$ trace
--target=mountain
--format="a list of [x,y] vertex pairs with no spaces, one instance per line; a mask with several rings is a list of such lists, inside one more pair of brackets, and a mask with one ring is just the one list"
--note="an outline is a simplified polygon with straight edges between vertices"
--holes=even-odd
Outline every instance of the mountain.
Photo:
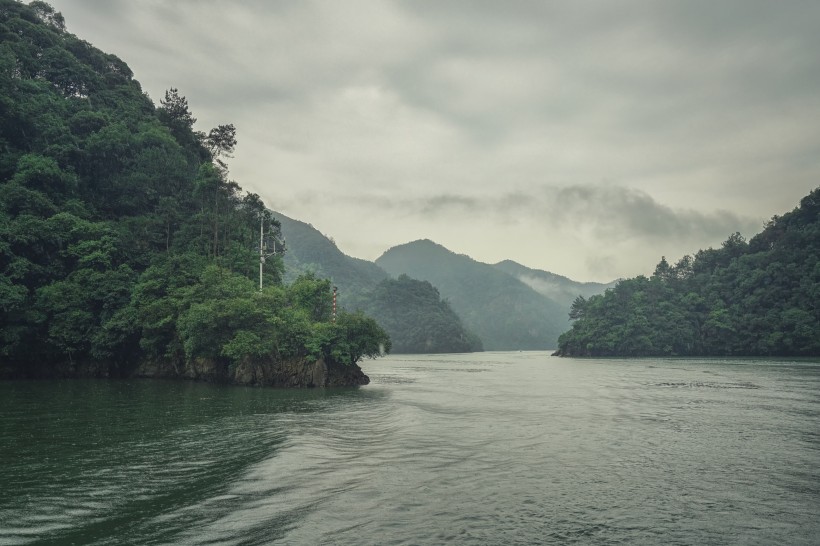
[[511,260],[505,260],[494,265],[496,268],[516,278],[537,292],[564,306],[568,312],[573,301],[579,296],[587,298],[593,295],[600,294],[616,285],[618,281],[608,283],[586,282],[578,282],[563,276],[542,270],[532,269]]
[[437,289],[428,282],[415,280],[405,276],[398,279],[391,279],[386,271],[374,263],[348,256],[339,250],[333,241],[309,224],[274,211],[274,216],[280,221],[282,234],[286,237],[288,250],[284,254],[285,278],[292,280],[305,273],[312,273],[318,277],[329,278],[338,289],[338,306],[350,310],[362,310],[375,319],[390,335],[393,353],[440,353],[481,351],[482,347],[481,339],[465,328],[460,318],[446,301],[442,300]]
[[391,248],[376,260],[376,264],[392,275],[397,276],[403,274],[432,283],[462,318],[467,327],[479,336],[488,350],[513,350],[548,349],[556,347],[558,336],[568,327],[567,306],[540,293],[504,270],[505,266],[495,266],[478,262],[465,255],[456,254],[442,246],[428,240],[420,240]]
[[672,266],[663,257],[651,277],[641,276],[621,281],[612,291],[573,303],[572,315],[576,319],[571,330],[560,336],[558,354],[564,356],[729,356],[820,356],[820,187],[801,200],[799,207],[781,216],[775,216],[760,233],[747,242],[739,233],[732,234],[719,249],[700,250],[693,256],[686,256]]
[[340,304],[351,309],[362,305],[362,297],[369,292],[380,282],[388,278],[388,274],[374,263],[349,256],[343,253],[332,240],[307,223],[290,218],[278,212],[273,212],[273,216],[281,222],[281,231],[286,239],[287,250],[284,254],[285,274],[286,280],[291,280],[302,273],[313,272],[317,277],[330,279],[338,289],[338,299]]
[[412,279],[406,275],[401,275],[396,279],[386,279],[378,284],[372,292],[368,294],[364,310],[375,319],[389,333],[393,346],[393,353],[441,353],[482,351],[483,347],[481,340],[462,326],[461,320],[448,303],[442,299],[437,289],[428,282]]

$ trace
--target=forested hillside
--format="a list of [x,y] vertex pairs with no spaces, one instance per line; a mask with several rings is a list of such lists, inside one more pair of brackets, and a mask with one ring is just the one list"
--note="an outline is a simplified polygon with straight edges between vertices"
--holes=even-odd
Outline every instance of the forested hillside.
[[333,283],[339,290],[339,304],[349,310],[361,307],[363,295],[371,290],[380,282],[388,278],[388,274],[374,263],[348,256],[341,251],[330,238],[324,235],[311,225],[276,212],[276,217],[281,223],[281,229],[290,250],[284,255],[285,279],[291,279],[305,273],[312,273],[319,277],[331,279]]
[[702,250],[671,265],[663,258],[650,278],[641,276],[623,281],[603,295],[576,300],[571,311],[574,327],[560,337],[558,354],[568,356],[700,355],[793,356],[820,355],[820,187],[803,198],[796,209],[782,216],[775,216],[760,233],[747,242],[737,233],[728,238],[719,249]]
[[420,281],[401,274],[397,279],[385,279],[366,295],[364,309],[390,334],[394,351],[401,353],[445,353],[482,351],[482,341],[474,334],[466,330],[461,321],[448,303],[442,299],[437,289],[427,281]]
[[205,132],[197,130],[185,96],[170,88],[157,108],[143,92],[126,64],[66,31],[64,19],[44,2],[22,3],[0,0],[0,287],[0,375],[22,376],[91,373],[101,375],[126,374],[147,360],[166,361],[181,369],[195,361],[209,360],[223,376],[245,361],[317,357],[353,365],[362,355],[373,355],[390,342],[372,320],[358,314],[344,314],[330,323],[330,283],[305,276],[283,287],[281,260],[268,260],[264,291],[257,290],[259,219],[272,231],[278,226],[258,196],[246,193],[228,177],[227,159],[237,143],[235,127],[228,123]]
[[377,264],[393,275],[405,274],[432,283],[450,303],[469,329],[478,335],[486,350],[530,350],[555,348],[558,336],[568,326],[565,307],[539,293],[512,276],[493,266],[477,262],[466,256],[456,254],[429,240],[422,240],[392,248],[376,260]]
[[428,282],[417,281],[405,276],[394,280],[377,264],[345,255],[336,246],[333,241],[308,224],[275,212],[282,225],[282,232],[291,248],[285,255],[285,278],[295,278],[306,273],[329,278],[338,289],[338,306],[349,311],[363,310],[381,325],[392,339],[392,352],[407,353],[445,353],[479,351],[483,349],[480,339],[464,327],[460,318],[440,295],[437,289]]

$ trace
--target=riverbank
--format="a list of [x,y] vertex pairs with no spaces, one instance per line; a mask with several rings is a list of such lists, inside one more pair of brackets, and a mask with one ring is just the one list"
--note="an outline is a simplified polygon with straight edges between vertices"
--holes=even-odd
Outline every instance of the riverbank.
[[145,360],[135,368],[122,368],[114,364],[67,362],[57,366],[43,366],[22,371],[18,368],[0,365],[0,379],[108,378],[145,378],[183,380],[247,386],[290,388],[341,387],[366,385],[371,381],[358,365],[344,365],[334,361],[323,359],[296,358],[280,360],[242,360],[234,366],[210,359],[196,358],[184,363],[175,363],[170,360]]

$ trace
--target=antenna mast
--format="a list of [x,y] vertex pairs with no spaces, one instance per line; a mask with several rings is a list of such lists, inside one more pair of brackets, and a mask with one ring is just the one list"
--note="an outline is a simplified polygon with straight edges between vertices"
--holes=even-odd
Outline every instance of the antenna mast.
[[270,253],[266,253],[267,248],[265,243],[264,226],[264,215],[260,214],[260,231],[259,254],[259,290],[263,290],[263,268],[267,257],[276,255],[276,246],[278,241],[280,248],[280,252],[284,252],[286,249],[286,243],[283,236],[282,241],[279,241],[275,232],[270,238],[270,243],[272,248]]

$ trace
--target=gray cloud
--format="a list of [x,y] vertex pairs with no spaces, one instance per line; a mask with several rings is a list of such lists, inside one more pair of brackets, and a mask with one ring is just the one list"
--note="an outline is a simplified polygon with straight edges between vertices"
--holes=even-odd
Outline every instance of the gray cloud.
[[726,238],[737,230],[749,237],[762,228],[762,219],[741,216],[725,210],[701,211],[674,208],[660,203],[643,191],[615,186],[568,186],[564,187],[542,187],[531,193],[518,191],[485,197],[449,194],[432,195],[413,198],[395,198],[387,196],[335,196],[330,199],[347,205],[365,199],[370,207],[398,215],[406,215],[430,220],[438,217],[457,218],[479,215],[499,221],[508,222],[516,219],[535,225],[546,225],[552,228],[572,228],[591,232],[602,241],[608,241],[629,238],[694,242]]
[[[99,0],[52,0],[73,32],[126,61],[155,102],[172,85],[186,95],[202,130],[230,121],[238,127],[240,144],[231,163],[232,175],[245,187],[260,194],[273,207],[320,226],[353,254],[372,258],[389,245],[425,236],[487,261],[505,257],[579,278],[621,276],[644,271],[662,254],[686,253],[722,240],[731,232],[755,233],[763,219],[790,209],[820,181],[820,127],[812,115],[820,109],[820,3],[800,0],[653,1],[649,0],[608,1],[350,0],[344,2]],[[494,244],[475,240],[475,221],[493,222]]]
[[717,211],[707,212],[688,209],[676,209],[659,203],[646,193],[635,189],[616,187],[573,186],[559,189],[548,205],[552,222],[573,222],[592,226],[596,235],[603,240],[631,237],[649,239],[688,241],[710,241],[718,237],[726,237],[737,230],[751,235],[763,226],[758,219],[742,217],[727,211]]
[[585,265],[587,269],[594,278],[607,279],[613,281],[624,277],[619,277],[620,273],[623,269],[621,265],[617,262],[616,257],[610,254],[598,254],[587,257]]
[[[322,194],[300,195],[290,202],[282,203],[282,211],[290,215],[305,199],[310,199],[309,209],[326,211],[313,224],[326,233],[369,233],[364,245],[359,238],[335,237],[344,250],[373,259],[388,247],[416,238],[430,238],[456,251],[468,254],[488,263],[510,258],[530,266],[564,274],[579,280],[611,281],[616,278],[651,273],[662,254],[672,261],[703,248],[715,247],[737,230],[748,238],[761,230],[764,219],[718,210],[698,210],[668,206],[642,191],[625,187],[601,185],[543,186],[533,191],[512,190],[492,195],[459,195],[447,193],[416,196]],[[350,219],[345,214],[356,206],[369,213]],[[578,267],[579,261],[583,268],[580,274],[572,272],[568,265]]]

